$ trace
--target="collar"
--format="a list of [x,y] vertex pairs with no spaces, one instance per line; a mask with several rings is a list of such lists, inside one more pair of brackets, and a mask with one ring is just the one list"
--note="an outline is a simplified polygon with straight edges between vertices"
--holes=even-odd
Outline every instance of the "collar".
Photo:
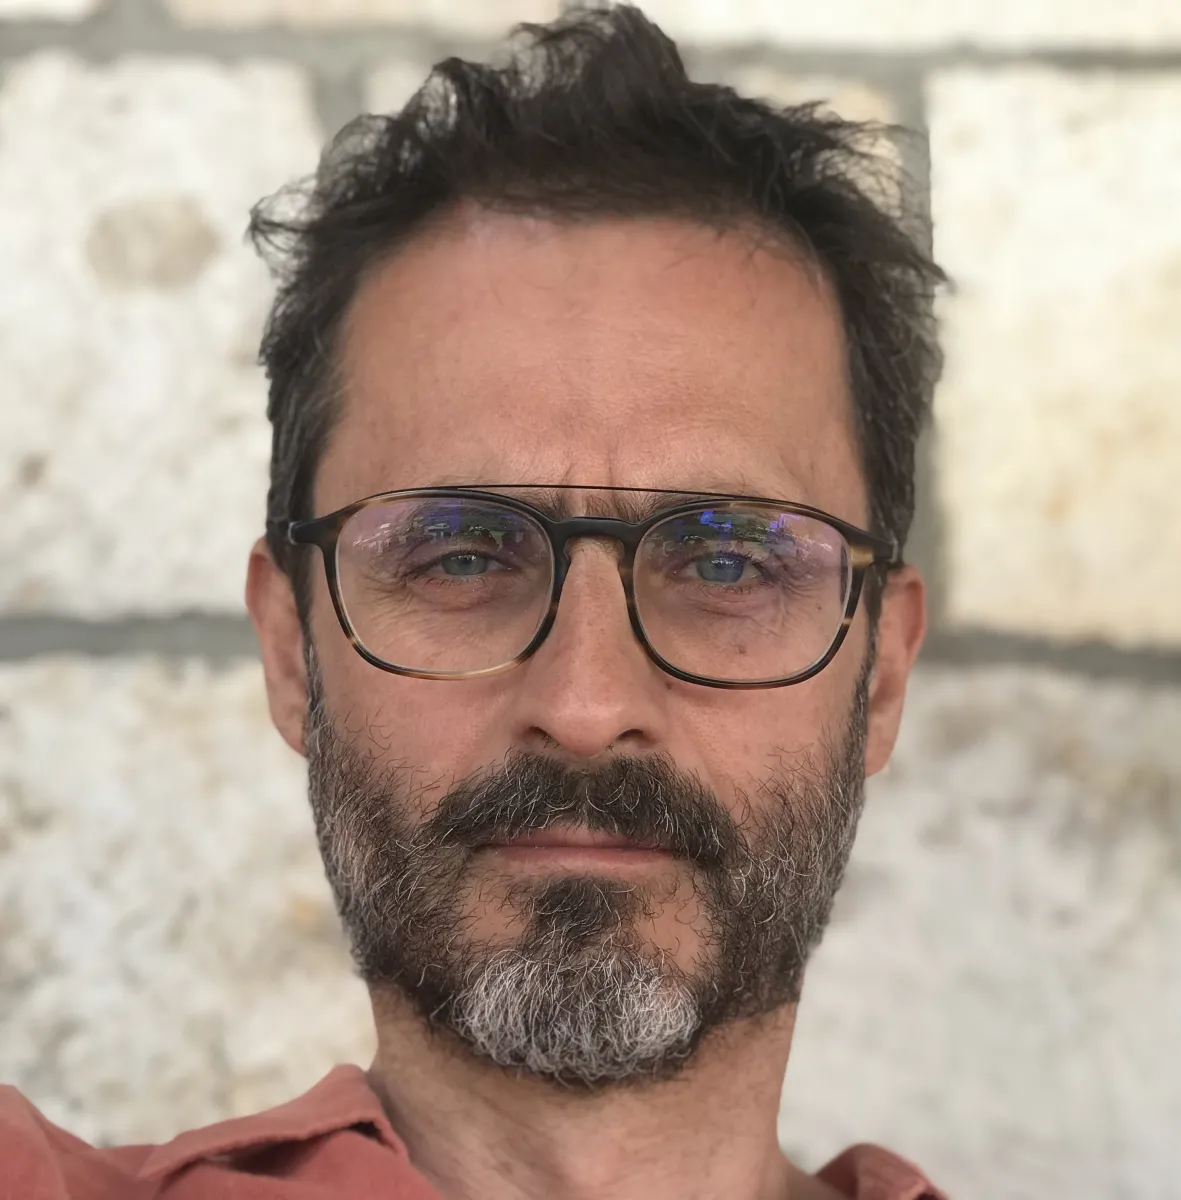
[[877,1145],[862,1142],[847,1149],[818,1172],[817,1178],[853,1200],[947,1200],[946,1195],[934,1187],[924,1174],[911,1162]]
[[338,1065],[306,1093],[290,1101],[257,1114],[236,1118],[182,1133],[169,1142],[154,1148],[136,1173],[140,1180],[157,1180],[197,1161],[246,1149],[285,1142],[298,1142],[360,1125],[369,1127],[379,1140],[401,1158],[408,1160],[407,1150],[393,1130],[362,1068],[353,1064]]
[[[332,1132],[362,1126],[403,1161],[410,1161],[405,1147],[394,1131],[362,1068],[353,1064],[338,1065],[306,1093],[269,1110],[181,1133],[169,1142],[153,1148],[137,1172],[138,1180],[157,1181],[194,1163],[217,1156],[267,1145],[305,1141]],[[914,1165],[877,1146],[862,1144],[846,1150],[818,1173],[818,1178],[838,1188],[857,1200],[945,1200],[943,1192],[938,1192]]]

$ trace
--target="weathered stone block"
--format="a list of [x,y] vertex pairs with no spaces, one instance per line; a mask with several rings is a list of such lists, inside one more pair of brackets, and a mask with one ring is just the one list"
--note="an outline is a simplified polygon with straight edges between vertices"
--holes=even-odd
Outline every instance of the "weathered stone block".
[[[1167,1197],[1175,1179],[1175,1131],[1181,1118],[1181,1077],[1170,1067],[1181,1051],[1181,740],[1181,692],[1010,668],[967,671],[926,668],[915,677],[901,743],[890,770],[872,786],[860,837],[830,932],[808,976],[781,1121],[783,1143],[813,1164],[853,1140],[876,1139],[918,1159],[955,1195],[1108,1200],[1114,1196]],[[220,670],[154,661],[59,660],[0,667],[0,1079],[15,1082],[54,1119],[92,1139],[162,1139],[183,1127],[272,1104],[305,1087],[337,1059],[367,1064],[373,1047],[365,990],[350,973],[314,844],[302,765],[269,728],[257,664]]]
[[499,37],[520,21],[549,21],[561,11],[558,0],[431,0],[425,3],[421,0],[166,0],[167,6],[179,20],[196,25],[250,26],[271,23],[299,26],[322,26],[394,23],[423,24],[474,35]]
[[759,43],[770,39],[788,47],[817,46],[840,48],[897,49],[938,47],[965,43],[987,47],[1100,46],[1111,44],[1148,49],[1181,42],[1181,9],[1171,0],[1129,0],[1125,3],[1078,4],[1063,0],[899,0],[838,0],[818,5],[796,0],[648,0],[642,8],[673,36],[700,43]]
[[0,423],[0,611],[48,610],[90,616],[194,607],[240,611],[246,551],[262,527],[269,443],[264,383],[254,360],[270,288],[265,271],[242,242],[250,204],[315,164],[318,136],[306,79],[292,67],[258,62],[229,68],[211,62],[127,60],[99,68],[50,52],[14,65],[0,90],[0,374],[5,381]]
[[257,663],[217,671],[193,662],[54,660],[0,668],[0,1077],[26,1091],[52,1119],[87,1136],[120,1140],[167,1139],[181,1128],[268,1106],[309,1085],[339,1059],[366,1062],[373,1048],[367,994],[352,973],[317,851],[307,801],[304,765],[270,727]]
[[959,70],[940,73],[929,86],[935,251],[958,285],[945,307],[948,375],[936,401],[939,485],[947,530],[949,619],[954,623],[1070,639],[1101,639],[1125,645],[1181,644],[1181,510],[1176,487],[1181,464],[1181,220],[1181,80],[1172,75],[1067,74],[1031,68],[1001,71]]
[[0,0],[0,20],[11,19],[77,19],[88,15],[98,10],[103,4],[105,0]]

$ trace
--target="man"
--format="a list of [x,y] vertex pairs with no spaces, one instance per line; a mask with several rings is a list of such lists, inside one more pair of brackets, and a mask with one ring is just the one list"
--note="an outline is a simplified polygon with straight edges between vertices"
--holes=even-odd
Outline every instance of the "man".
[[853,840],[865,778],[888,761],[924,625],[924,584],[899,553],[912,515],[914,446],[938,364],[929,304],[940,274],[900,224],[866,197],[858,128],[806,108],[783,111],[687,79],[673,45],[633,8],[579,13],[530,32],[507,68],[447,60],[399,116],[360,120],[332,146],[303,206],[284,196],[257,209],[252,232],[279,271],[280,290],[263,345],[275,435],[267,536],[252,552],[247,589],[276,727],[309,762],[310,794],[326,870],[373,1006],[380,1049],[368,1072],[344,1065],[290,1105],[150,1146],[95,1151],[53,1127],[10,1090],[0,1107],[0,1195],[36,1198],[369,1197],[917,1200],[940,1195],[917,1169],[878,1147],[856,1146],[813,1177],[780,1153],[775,1119],[807,957],[820,937]]

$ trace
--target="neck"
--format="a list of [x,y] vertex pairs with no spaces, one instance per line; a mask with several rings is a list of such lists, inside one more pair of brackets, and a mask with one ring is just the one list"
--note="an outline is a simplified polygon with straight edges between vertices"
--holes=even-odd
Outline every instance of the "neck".
[[684,1070],[672,1079],[608,1087],[590,1092],[558,1086],[492,1066],[468,1053],[447,1035],[431,1033],[401,998],[374,995],[379,1047],[368,1076],[416,1167],[447,1200],[538,1200],[559,1196],[572,1200],[610,1195],[621,1200],[685,1200],[724,1197],[731,1200],[802,1200],[833,1195],[784,1159],[776,1138],[779,1098],[795,1020],[794,1008],[733,1026],[706,1039]]

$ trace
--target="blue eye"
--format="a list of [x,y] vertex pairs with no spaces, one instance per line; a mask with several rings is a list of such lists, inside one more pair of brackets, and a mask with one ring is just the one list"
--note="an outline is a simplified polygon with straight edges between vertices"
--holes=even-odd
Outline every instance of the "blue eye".
[[741,580],[748,565],[748,560],[738,555],[718,554],[695,559],[694,563],[698,577],[706,582],[724,584],[734,584]]
[[438,565],[447,576],[470,576],[483,574],[487,572],[490,566],[490,560],[487,556],[473,553],[458,553],[446,555],[439,560]]

